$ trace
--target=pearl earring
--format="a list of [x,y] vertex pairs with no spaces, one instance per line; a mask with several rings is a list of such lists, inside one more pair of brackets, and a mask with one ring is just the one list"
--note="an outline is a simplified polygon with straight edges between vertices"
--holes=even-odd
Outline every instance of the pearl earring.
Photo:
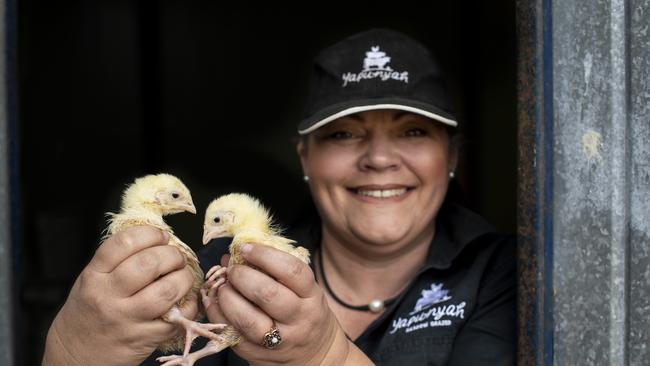
[[304,175],[303,178],[304,181],[307,182],[308,182],[310,178],[308,177],[310,176]]
[[455,175],[454,171],[450,171],[449,174],[449,178],[452,179],[456,176]]

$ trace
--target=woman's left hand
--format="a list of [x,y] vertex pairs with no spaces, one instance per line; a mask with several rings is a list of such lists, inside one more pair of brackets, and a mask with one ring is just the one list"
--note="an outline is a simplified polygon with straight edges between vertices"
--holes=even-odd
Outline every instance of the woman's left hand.
[[[225,321],[241,331],[245,339],[238,345],[232,348],[234,352],[254,365],[268,365],[272,364],[301,365],[344,364],[353,345],[348,339],[329,307],[326,299],[309,266],[292,255],[268,246],[251,244],[242,248],[243,257],[257,269],[242,265],[231,265],[227,271],[228,283],[218,288],[218,302],[210,305],[206,312],[211,322]],[[275,325],[282,339],[282,343],[274,349],[269,349],[262,345],[265,334]]]

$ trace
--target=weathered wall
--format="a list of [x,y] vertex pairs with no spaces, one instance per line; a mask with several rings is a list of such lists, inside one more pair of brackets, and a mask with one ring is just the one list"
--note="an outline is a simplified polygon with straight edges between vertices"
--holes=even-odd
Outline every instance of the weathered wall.
[[552,22],[553,113],[554,129],[553,213],[554,365],[646,365],[650,364],[650,217],[650,36],[649,32],[650,0],[553,1]]

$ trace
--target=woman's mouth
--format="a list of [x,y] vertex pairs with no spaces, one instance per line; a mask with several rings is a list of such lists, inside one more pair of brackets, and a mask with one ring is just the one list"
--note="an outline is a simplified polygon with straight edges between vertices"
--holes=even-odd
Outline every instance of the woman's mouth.
[[359,196],[366,197],[373,199],[389,199],[394,198],[398,199],[406,195],[412,188],[403,186],[396,186],[395,185],[388,187],[379,187],[367,186],[354,188],[350,188],[349,191]]
[[372,190],[356,189],[356,193],[360,195],[372,197],[377,198],[390,198],[400,196],[407,192],[407,188],[402,188],[400,189],[396,189],[376,190]]

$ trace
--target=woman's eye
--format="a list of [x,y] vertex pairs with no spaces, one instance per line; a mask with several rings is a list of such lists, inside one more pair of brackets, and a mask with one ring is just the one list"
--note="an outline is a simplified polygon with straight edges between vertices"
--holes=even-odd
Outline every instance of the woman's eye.
[[345,131],[337,131],[330,134],[329,134],[328,138],[338,140],[344,139],[348,139],[353,137],[352,133]]
[[410,137],[415,137],[424,136],[426,135],[426,131],[423,129],[417,128],[413,128],[411,129],[410,129],[405,132],[405,136]]

